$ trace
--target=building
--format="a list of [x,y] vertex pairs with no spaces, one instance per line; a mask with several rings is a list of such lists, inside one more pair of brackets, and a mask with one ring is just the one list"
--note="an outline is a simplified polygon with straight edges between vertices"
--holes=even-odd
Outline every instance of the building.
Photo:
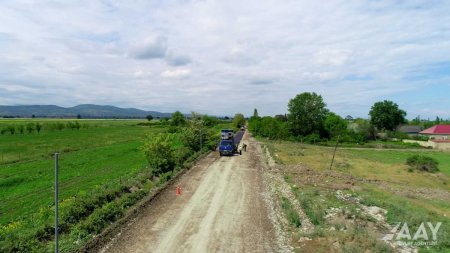
[[430,140],[437,141],[449,141],[450,143],[450,125],[436,125],[432,127],[424,130],[419,133],[422,135],[429,136]]
[[399,127],[398,127],[397,131],[403,133],[408,134],[406,135],[413,136],[418,135],[421,130],[420,126],[408,125],[403,125]]

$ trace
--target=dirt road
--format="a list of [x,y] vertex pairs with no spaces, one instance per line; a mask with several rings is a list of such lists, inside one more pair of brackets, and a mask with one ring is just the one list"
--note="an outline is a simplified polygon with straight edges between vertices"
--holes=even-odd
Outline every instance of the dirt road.
[[249,137],[245,133],[243,141],[248,144],[247,152],[233,157],[219,157],[216,152],[210,154],[180,178],[176,184],[182,188],[182,195],[177,197],[175,193],[175,186],[166,190],[148,207],[143,211],[141,215],[129,224],[105,247],[99,252],[193,252],[197,253],[206,252],[282,252],[284,247],[277,238],[276,227],[270,218],[271,209],[267,199],[262,179],[260,155],[255,147],[255,142],[249,141]]

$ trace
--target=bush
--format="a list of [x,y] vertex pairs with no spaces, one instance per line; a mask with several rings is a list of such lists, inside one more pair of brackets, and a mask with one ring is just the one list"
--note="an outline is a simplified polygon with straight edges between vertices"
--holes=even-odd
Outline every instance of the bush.
[[34,130],[34,124],[32,123],[28,123],[26,126],[27,131],[30,135]]
[[439,164],[437,160],[431,157],[420,155],[413,155],[407,159],[406,164],[410,166],[413,170],[414,169],[421,171],[431,172],[435,172],[439,171],[438,167],[438,163]]
[[304,141],[307,143],[313,144],[317,144],[316,143],[321,141],[320,135],[318,134],[310,134],[308,135],[304,138]]
[[203,129],[194,127],[186,127],[181,130],[181,139],[184,147],[186,147],[196,152],[200,150],[200,141],[201,139],[200,134],[202,134],[202,138],[204,138],[204,136]]
[[173,138],[172,134],[160,134],[155,136],[149,136],[144,144],[143,148],[147,159],[150,166],[157,174],[159,174],[173,170],[175,166],[175,160],[174,152],[172,148]]
[[409,139],[410,137],[409,138],[408,134],[402,132],[394,131],[392,132],[388,132],[387,136],[390,138],[395,138],[401,140],[405,139]]
[[15,126],[9,126],[7,127],[8,131],[12,134],[10,135],[14,135],[15,133],[15,129],[16,131]]

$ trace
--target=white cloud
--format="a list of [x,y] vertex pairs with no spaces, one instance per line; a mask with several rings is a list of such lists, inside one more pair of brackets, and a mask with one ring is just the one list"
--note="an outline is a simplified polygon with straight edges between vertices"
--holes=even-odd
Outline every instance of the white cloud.
[[163,72],[161,74],[162,77],[172,79],[183,79],[188,77],[191,73],[190,69],[175,69],[171,70],[166,70]]
[[[69,106],[81,103],[98,103],[165,111],[181,110],[186,111],[196,110],[212,114],[233,114],[238,111],[250,114],[255,106],[261,113],[271,115],[285,112],[288,100],[300,92],[313,91],[322,94],[331,110],[347,115],[366,116],[371,105],[378,100],[387,99],[398,100],[402,108],[414,114],[426,102],[429,116],[450,117],[442,108],[450,108],[450,101],[444,98],[434,103],[432,98],[450,92],[448,84],[449,74],[445,66],[450,66],[450,3],[421,0],[403,1],[350,1],[332,0],[324,2],[312,1],[236,1],[139,1],[135,2],[117,1],[18,1],[6,0],[0,7],[0,104],[54,104]],[[226,106],[216,105],[216,99],[226,93],[232,94]],[[429,68],[437,64],[445,64],[440,68]]]
[[349,50],[339,50],[333,49],[335,50],[329,49],[319,51],[316,55],[316,60],[318,64],[337,66],[341,66],[347,63],[350,59],[351,55],[351,51]]

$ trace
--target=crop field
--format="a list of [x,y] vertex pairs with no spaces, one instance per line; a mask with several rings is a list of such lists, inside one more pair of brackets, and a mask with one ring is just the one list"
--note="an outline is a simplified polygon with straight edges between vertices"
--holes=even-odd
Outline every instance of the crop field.
[[20,133],[16,131],[14,135],[8,132],[0,135],[0,203],[0,224],[5,224],[21,217],[37,211],[40,207],[53,205],[54,164],[53,155],[56,151],[60,153],[59,166],[60,198],[63,199],[81,192],[88,191],[109,181],[124,178],[128,178],[144,170],[146,162],[144,154],[140,149],[145,135],[159,133],[167,131],[167,125],[153,124],[149,126],[145,120],[78,120],[81,126],[78,130],[65,127],[64,129],[58,130],[55,124],[65,124],[76,121],[62,120],[0,120],[0,130],[12,125],[16,126],[40,123],[43,129],[38,133],[37,131]]
[[[377,225],[360,211],[363,205],[380,207],[388,211],[386,217],[388,223],[407,222],[413,234],[422,222],[442,222],[442,227],[438,234],[438,247],[420,247],[420,252],[447,252],[450,248],[449,242],[450,208],[450,153],[428,150],[413,150],[401,149],[397,150],[338,148],[332,170],[328,170],[333,154],[333,148],[282,141],[273,141],[263,140],[273,155],[276,162],[283,168],[285,179],[291,186],[294,193],[305,212],[312,222],[321,229],[310,244],[320,251],[323,240],[336,240],[349,247],[349,252],[362,250],[369,244],[373,244],[376,252],[385,252],[380,245],[376,245],[374,240],[381,232],[371,231]],[[411,171],[406,163],[407,158],[418,153],[435,158],[439,163],[439,172],[433,173]],[[325,219],[333,207],[349,217],[356,217],[351,220],[340,218],[341,223],[335,224]],[[335,234],[326,232],[334,228],[348,229],[349,233],[343,233],[343,237],[335,238]],[[347,194],[352,199],[359,199],[356,205],[354,201],[349,203],[339,199]],[[300,238],[304,235],[298,234],[294,238]]]
[[[1,203],[0,210],[0,224],[4,224],[37,211],[40,207],[52,205],[53,201],[54,164],[53,154],[60,151],[60,175],[59,173],[61,200],[82,191],[87,191],[108,181],[134,174],[145,168],[145,157],[139,150],[145,133],[159,133],[164,129],[158,126],[156,127],[140,126],[136,124],[145,121],[131,120],[103,120],[99,121],[87,120],[80,121],[85,126],[77,130],[65,129],[59,130],[44,128],[56,122],[60,123],[68,121],[47,120],[39,122],[45,126],[40,132],[27,133],[3,134],[0,138],[1,159],[0,164],[0,186],[2,190],[0,194]],[[24,121],[0,121],[0,125],[28,123]]]

